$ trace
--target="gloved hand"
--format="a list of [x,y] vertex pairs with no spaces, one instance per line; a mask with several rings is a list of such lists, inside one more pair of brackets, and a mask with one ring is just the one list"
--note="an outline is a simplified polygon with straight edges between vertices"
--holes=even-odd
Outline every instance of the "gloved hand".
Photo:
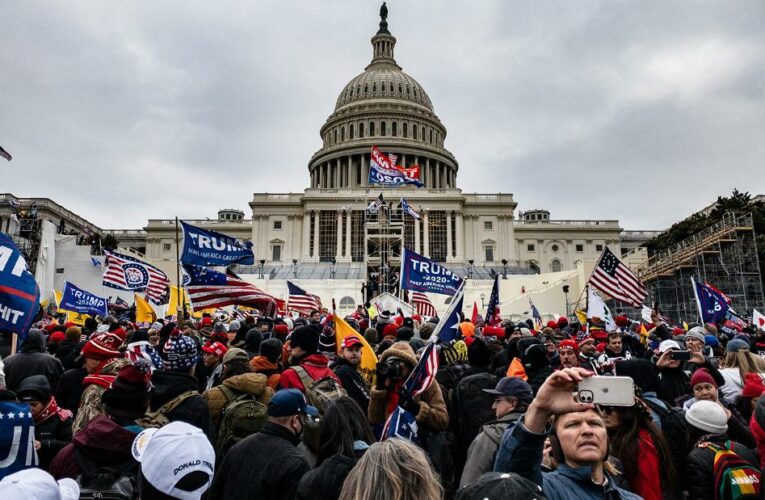
[[409,395],[405,396],[400,396],[399,402],[399,406],[400,406],[405,410],[412,414],[413,416],[417,416],[420,410],[420,403],[416,401]]

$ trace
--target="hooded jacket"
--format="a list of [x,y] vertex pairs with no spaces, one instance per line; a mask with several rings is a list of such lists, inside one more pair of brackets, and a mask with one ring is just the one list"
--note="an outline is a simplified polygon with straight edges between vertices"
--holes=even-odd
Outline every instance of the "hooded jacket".
[[499,419],[483,426],[481,431],[476,437],[470,445],[467,454],[467,459],[460,480],[460,488],[472,483],[478,480],[482,474],[492,471],[504,433],[510,425],[511,427],[523,414],[511,412],[503,416]]
[[79,342],[65,340],[59,343],[54,356],[61,361],[65,371],[74,368],[79,365],[75,361],[79,354],[80,353]]
[[[188,391],[196,391],[198,387],[197,379],[190,375],[178,372],[162,370],[155,370],[152,375],[151,382],[153,387],[150,393],[149,411],[156,411],[163,405],[178,396]],[[200,428],[207,436],[211,443],[215,443],[215,435],[210,414],[207,403],[199,393],[186,399],[166,415],[170,421],[182,421]]]
[[[413,398],[419,405],[420,409],[415,417],[418,424],[425,424],[437,431],[446,430],[449,419],[445,402],[439,384],[434,381],[422,394]],[[394,393],[385,389],[371,388],[371,398],[368,410],[368,418],[371,425],[384,423],[389,416],[388,403]],[[383,363],[391,357],[400,358],[412,368],[417,364],[417,359],[410,345],[406,342],[396,342],[382,354],[379,363]]]
[[70,478],[74,479],[81,473],[74,450],[79,450],[84,456],[100,465],[120,464],[132,459],[131,449],[136,433],[121,426],[105,415],[100,415],[91,420],[81,431],[75,434],[72,442],[64,447],[54,458],[49,470],[55,479]]
[[254,357],[250,360],[250,366],[253,372],[261,373],[267,376],[267,385],[272,389],[276,390],[279,385],[282,370],[279,363],[270,361],[267,357],[259,355]]
[[331,367],[340,380],[349,397],[355,400],[366,413],[368,408],[370,398],[368,386],[356,367],[352,365],[342,358],[338,358]]
[[4,360],[7,390],[15,391],[23,379],[33,375],[44,375],[49,381],[51,388],[54,392],[59,379],[64,370],[63,366],[60,360],[45,352],[46,348],[45,339],[42,331],[37,329],[31,329],[20,348],[20,352],[10,356]]
[[260,500],[290,500],[294,498],[301,479],[309,470],[309,466],[302,451],[296,448],[300,441],[298,437],[287,428],[272,422],[266,422],[261,431],[244,439],[235,445],[228,451],[218,469],[209,492],[209,500],[218,500],[239,498],[243,499],[256,498]]
[[[265,375],[257,373],[245,373],[228,378],[223,381],[221,385],[228,387],[238,394],[246,393],[255,396],[257,400],[267,406],[273,394],[273,390],[267,386],[267,380]],[[219,385],[206,391],[201,395],[207,403],[212,422],[214,428],[218,429],[222,412],[229,401]]]
[[[329,360],[324,354],[310,354],[298,364],[305,369],[307,373],[314,381],[322,378],[329,377],[333,378],[342,384],[340,380],[328,366]],[[298,373],[292,368],[287,368],[282,372],[279,384],[282,389],[296,388],[302,392],[306,391]]]

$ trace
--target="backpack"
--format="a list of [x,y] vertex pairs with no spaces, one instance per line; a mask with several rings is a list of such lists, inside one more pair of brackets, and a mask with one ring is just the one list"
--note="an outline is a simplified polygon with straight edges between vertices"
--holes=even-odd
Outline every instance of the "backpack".
[[304,392],[309,404],[316,407],[322,416],[328,407],[337,399],[347,395],[346,391],[338,381],[329,376],[313,380],[306,370],[301,366],[292,367],[298,375],[304,387]]
[[690,450],[692,443],[688,443],[687,438],[688,425],[685,419],[683,410],[671,407],[666,409],[648,399],[641,399],[645,404],[659,415],[661,426],[660,430],[670,449],[672,462],[677,472],[685,470],[686,458]]
[[239,393],[224,385],[217,386],[223,393],[227,401],[222,411],[217,436],[216,448],[220,460],[231,447],[246,437],[259,432],[261,428],[267,419],[267,406],[256,400],[254,395],[247,393]]
[[160,428],[170,423],[169,414],[187,399],[199,394],[197,391],[190,390],[180,394],[166,403],[159,407],[156,411],[148,412],[141,418],[136,420],[136,423],[143,428]]
[[76,480],[80,488],[80,500],[132,500],[138,497],[138,484],[137,480],[138,464],[131,458],[122,463],[100,467],[92,460],[83,455],[77,448],[74,453],[81,471]]
[[707,444],[707,448],[715,452],[713,471],[715,490],[715,500],[751,499],[760,498],[760,486],[761,474],[760,470],[739,456],[733,449],[733,443],[726,441],[723,448],[713,444]]
[[489,372],[469,375],[460,380],[453,391],[453,409],[457,418],[457,433],[459,441],[465,450],[480,432],[483,425],[495,419],[495,413],[492,407],[495,397],[494,395],[484,392],[483,389],[494,389],[497,384],[497,377]]

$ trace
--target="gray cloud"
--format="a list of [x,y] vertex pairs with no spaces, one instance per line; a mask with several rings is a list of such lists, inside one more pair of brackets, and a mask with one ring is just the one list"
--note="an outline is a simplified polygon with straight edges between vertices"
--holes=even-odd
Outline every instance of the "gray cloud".
[[[13,162],[2,165],[2,191],[52,198],[103,227],[140,227],[150,218],[214,216],[219,207],[247,209],[253,192],[300,191],[308,186],[307,161],[321,145],[318,132],[345,83],[363,70],[372,55],[369,40],[376,30],[378,2],[329,1],[319,2],[69,2],[65,4],[19,1],[6,2],[0,25],[0,143],[14,155]],[[397,37],[396,60],[425,87],[449,133],[446,144],[460,162],[459,185],[467,192],[513,192],[520,209],[547,207],[556,218],[618,218],[626,228],[662,228],[737,187],[758,193],[765,192],[761,161],[765,154],[765,32],[761,28],[765,5],[760,2],[442,2],[405,2],[389,1],[391,30]]]

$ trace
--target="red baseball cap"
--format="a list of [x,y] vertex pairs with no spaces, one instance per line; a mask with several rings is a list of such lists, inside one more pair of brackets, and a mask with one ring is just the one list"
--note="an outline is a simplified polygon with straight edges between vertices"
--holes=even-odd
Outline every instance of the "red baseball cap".
[[362,341],[357,337],[353,335],[349,335],[344,337],[341,343],[340,349],[349,348],[358,345],[363,345]]
[[207,353],[214,354],[221,357],[225,355],[228,349],[220,342],[208,342],[202,346],[202,350]]

